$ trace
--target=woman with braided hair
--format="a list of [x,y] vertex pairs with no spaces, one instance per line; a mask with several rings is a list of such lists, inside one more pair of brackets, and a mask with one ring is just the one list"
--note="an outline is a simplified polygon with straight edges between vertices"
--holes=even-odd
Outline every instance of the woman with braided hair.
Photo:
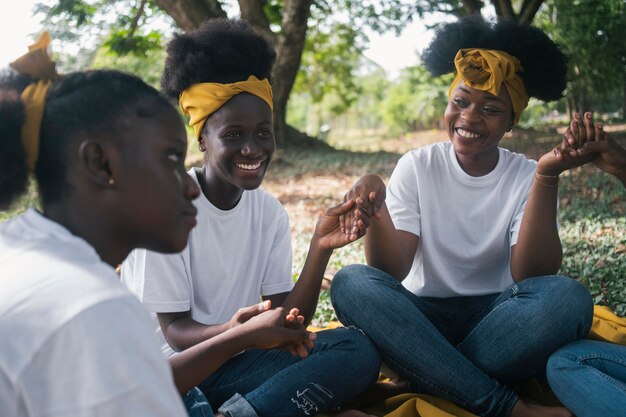
[[586,336],[591,324],[593,305],[590,294],[579,282],[556,274],[563,258],[556,217],[559,174],[587,162],[594,156],[572,157],[567,140],[573,129],[586,129],[580,118],[572,122],[565,139],[536,162],[497,146],[518,121],[531,96],[545,101],[559,98],[565,86],[566,59],[555,44],[539,29],[511,22],[491,24],[480,19],[470,18],[441,26],[422,58],[432,75],[455,72],[443,120],[450,140],[410,151],[400,159],[387,185],[376,175],[362,177],[345,196],[357,200],[359,208],[347,216],[347,222],[362,214],[373,217],[365,236],[365,254],[369,266],[355,265],[342,269],[334,278],[330,294],[338,316],[344,324],[360,327],[376,344],[384,362],[408,382],[412,391],[441,396],[480,416],[572,416],[570,411],[561,407],[547,407],[526,403],[509,385],[543,371],[549,355],[562,345]]

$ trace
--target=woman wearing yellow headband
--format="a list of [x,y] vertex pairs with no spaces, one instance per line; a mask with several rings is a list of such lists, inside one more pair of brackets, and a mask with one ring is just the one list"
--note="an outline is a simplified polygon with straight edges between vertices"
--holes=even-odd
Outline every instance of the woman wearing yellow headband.
[[431,394],[447,399],[480,416],[572,416],[568,409],[527,404],[509,385],[541,372],[550,354],[563,344],[586,336],[590,327],[593,304],[588,290],[573,279],[556,275],[563,257],[556,222],[558,174],[587,161],[564,156],[565,141],[535,162],[498,146],[504,134],[516,124],[531,95],[547,101],[559,98],[565,86],[565,57],[548,37],[538,29],[513,23],[490,24],[479,19],[465,19],[441,26],[422,58],[434,76],[453,71],[456,75],[449,92],[449,101],[443,119],[450,140],[410,151],[399,160],[387,187],[377,175],[361,178],[347,194],[347,198],[356,198],[361,212],[375,217],[365,235],[365,254],[369,266],[354,265],[341,270],[332,281],[331,298],[341,322],[362,328],[378,347],[384,362],[408,382],[413,391]]
[[[7,207],[26,189],[30,173],[39,187],[41,211],[32,208],[0,225],[0,405],[2,417],[45,416],[185,416],[186,412],[176,387],[185,392],[190,388],[177,375],[191,368],[204,373],[232,349],[237,352],[250,347],[305,343],[310,339],[307,331],[286,328],[280,311],[258,316],[218,340],[202,344],[172,362],[176,379],[155,342],[149,315],[135,297],[121,285],[114,269],[137,246],[171,254],[184,249],[197,212],[192,202],[199,194],[199,188],[183,170],[188,139],[180,116],[164,96],[134,76],[115,71],[77,72],[59,76],[47,53],[48,38],[45,34],[30,52],[12,64],[14,71],[0,77],[0,206]],[[255,336],[261,332],[265,336],[262,342]]]
[[[304,319],[299,325],[307,325],[314,314],[324,271],[333,249],[349,243],[360,236],[357,228],[348,237],[340,231],[338,216],[354,207],[353,201],[328,209],[318,222],[304,268],[295,286],[293,282],[290,231],[287,214],[276,198],[259,188],[275,151],[270,76],[275,54],[271,45],[242,20],[209,20],[196,31],[175,37],[168,47],[168,55],[162,80],[163,90],[178,102],[183,113],[188,116],[204,158],[204,166],[188,171],[203,192],[196,202],[198,225],[191,234],[187,248],[180,254],[169,256],[143,250],[133,252],[122,266],[122,279],[156,315],[155,328],[163,344],[163,351],[172,358],[203,341],[218,338],[228,329],[236,329],[250,317],[269,307],[298,308]],[[230,416],[302,416],[319,414],[341,405],[363,391],[377,380],[379,365],[378,353],[367,337],[357,330],[346,328],[320,332],[313,346],[300,346],[296,356],[284,351],[252,349],[232,357],[198,386],[219,413]],[[266,301],[252,312],[246,306],[257,304],[260,297]]]

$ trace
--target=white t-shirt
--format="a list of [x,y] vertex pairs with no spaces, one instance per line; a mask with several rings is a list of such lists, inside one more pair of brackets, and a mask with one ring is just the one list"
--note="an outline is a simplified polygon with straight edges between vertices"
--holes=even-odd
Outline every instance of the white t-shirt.
[[[217,208],[202,195],[193,202],[198,210],[197,225],[190,234],[188,245],[180,254],[167,255],[139,249],[132,252],[122,265],[122,280],[138,297],[151,312],[160,313],[189,311],[193,320],[208,325],[226,323],[239,308],[259,303],[259,297],[290,291],[294,285],[291,273],[292,256],[289,220],[286,212],[278,200],[262,189],[244,191],[239,202],[233,209],[225,211]],[[155,315],[153,315],[155,330],[161,339],[163,352],[167,357],[175,353],[165,340]],[[192,169],[188,173],[197,181],[196,171]]]
[[111,416],[186,416],[185,408],[174,386],[170,368],[159,351],[157,343],[150,330],[152,324],[146,310],[120,282],[113,269],[103,262],[88,243],[31,209],[24,214],[0,225],[0,411],[3,417],[44,416],[48,417]]
[[516,243],[536,163],[522,155],[499,148],[499,159],[495,168],[485,176],[473,177],[464,172],[458,162],[452,144],[448,142],[442,142],[407,152],[399,161],[389,181],[386,202],[396,229],[406,231],[418,235],[420,239],[411,270],[402,284],[410,291],[421,296],[444,297],[482,295],[502,292],[514,283],[510,270],[510,247]]

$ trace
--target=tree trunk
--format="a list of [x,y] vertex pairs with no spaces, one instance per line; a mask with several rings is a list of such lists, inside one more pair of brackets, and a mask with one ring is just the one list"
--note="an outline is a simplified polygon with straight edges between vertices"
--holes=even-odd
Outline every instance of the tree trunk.
[[482,2],[479,0],[462,0],[462,5],[463,9],[468,15],[479,14],[481,11],[482,6]]
[[540,7],[543,4],[544,0],[524,0],[520,10],[519,15],[515,13],[511,0],[492,0],[492,3],[495,9],[497,17],[499,21],[508,20],[516,20],[522,23],[530,24],[534,18]]
[[311,4],[313,0],[286,0],[283,12],[282,23],[282,32],[278,35],[276,44],[277,58],[273,72],[274,84],[273,88],[274,96],[274,123],[276,140],[279,145],[284,145],[288,142],[287,133],[286,114],[287,102],[299,68],[304,47]]
[[162,10],[172,17],[178,27],[185,31],[191,31],[198,28],[204,21],[210,18],[227,17],[218,0],[179,0],[175,1],[167,0],[154,0],[154,3]]
[[519,14],[519,19],[518,19],[521,23],[530,24],[534,18],[538,11],[541,5],[543,4],[544,0],[524,0],[522,7]]

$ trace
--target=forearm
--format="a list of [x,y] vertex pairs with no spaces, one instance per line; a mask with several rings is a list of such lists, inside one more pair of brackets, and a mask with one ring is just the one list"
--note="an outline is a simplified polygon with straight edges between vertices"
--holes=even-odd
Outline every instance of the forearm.
[[401,282],[404,279],[410,270],[414,253],[410,253],[399,238],[398,231],[396,230],[385,203],[381,210],[381,218],[373,220],[365,236],[364,241],[365,255],[367,264],[383,271],[391,275]]
[[180,393],[183,394],[200,383],[221,367],[225,363],[234,356],[240,352],[253,346],[249,333],[243,332],[237,326],[191,347],[171,357],[169,361],[173,373],[175,385]]
[[231,328],[230,323],[228,322],[216,325],[205,325],[190,318],[181,318],[167,324],[161,323],[162,330],[167,341],[174,350],[179,352],[212,338],[222,334]]
[[332,254],[332,249],[321,249],[318,243],[318,239],[314,236],[311,242],[305,263],[302,271],[294,287],[282,305],[287,311],[295,307],[299,309],[301,315],[305,317],[305,324],[310,323],[315,312],[323,277],[330,258]]
[[523,217],[516,245],[512,248],[511,263],[511,271],[513,279],[517,282],[530,277],[555,274],[559,270],[562,259],[562,249],[557,227],[556,219],[558,180],[535,179],[532,184]]

